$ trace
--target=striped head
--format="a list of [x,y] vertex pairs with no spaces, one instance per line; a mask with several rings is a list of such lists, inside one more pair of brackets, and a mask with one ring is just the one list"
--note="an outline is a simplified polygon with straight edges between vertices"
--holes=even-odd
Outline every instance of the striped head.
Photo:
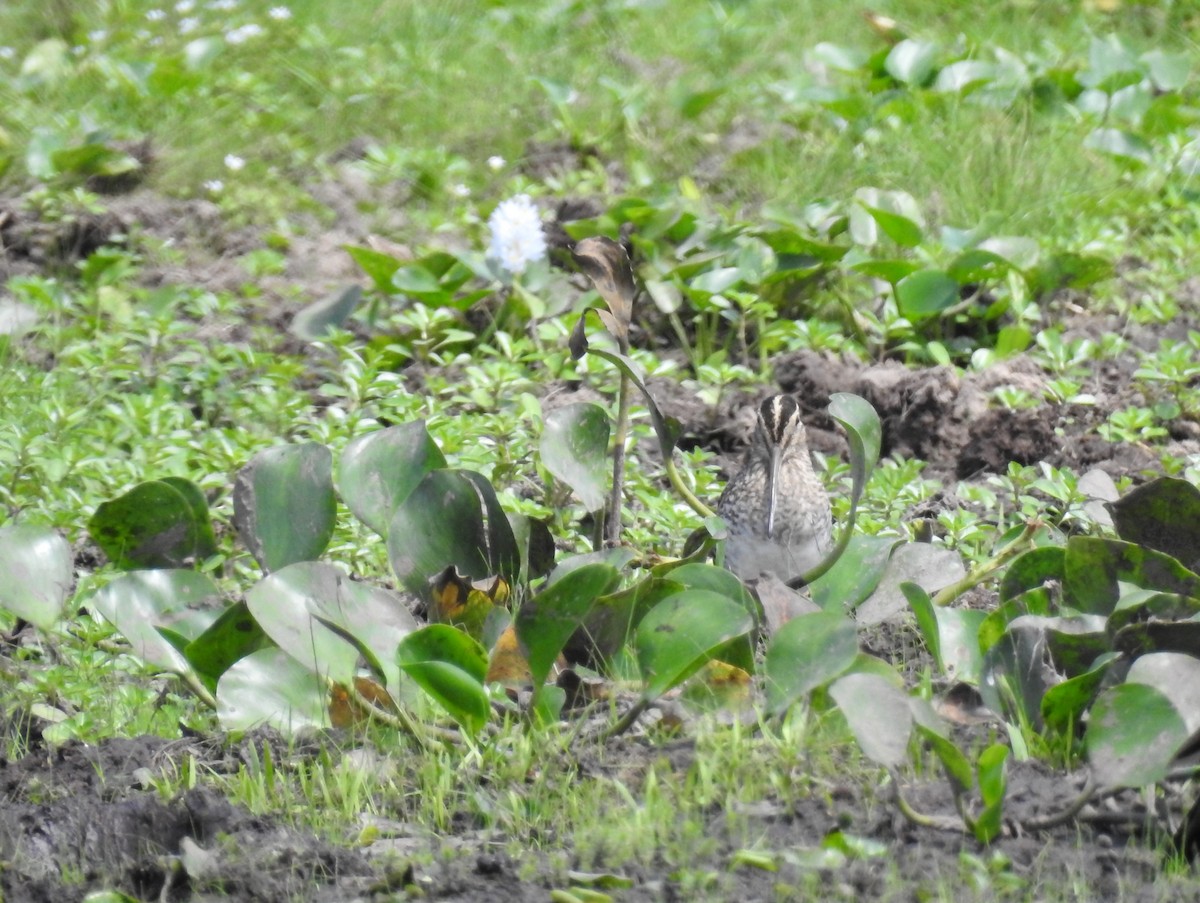
[[792,396],[780,394],[770,397],[763,401],[759,409],[754,440],[754,454],[766,465],[767,483],[767,536],[773,538],[780,488],[780,469],[783,461],[798,454],[807,456],[807,446],[805,429],[800,417],[800,407]]

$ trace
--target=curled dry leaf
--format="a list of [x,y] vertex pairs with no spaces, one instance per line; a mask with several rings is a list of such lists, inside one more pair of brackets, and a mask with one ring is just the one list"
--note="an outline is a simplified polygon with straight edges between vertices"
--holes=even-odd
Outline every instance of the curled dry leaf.
[[627,337],[636,290],[629,258],[622,244],[604,236],[596,236],[580,240],[573,250],[573,257],[595,286],[608,308],[609,317],[603,311],[599,314],[605,326],[622,344]]

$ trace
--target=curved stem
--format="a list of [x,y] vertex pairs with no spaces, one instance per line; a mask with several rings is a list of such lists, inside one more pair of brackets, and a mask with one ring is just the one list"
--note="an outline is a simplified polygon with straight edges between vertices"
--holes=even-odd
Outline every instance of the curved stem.
[[1048,830],[1062,825],[1074,819],[1093,797],[1096,787],[1094,775],[1089,769],[1083,788],[1078,796],[1062,811],[1038,818],[1031,818],[1020,822],[1021,827],[1026,830]]
[[[605,539],[608,546],[613,547],[619,544],[622,524],[622,515],[624,491],[624,476],[630,405],[630,377],[621,369],[620,374],[618,408],[613,445],[613,474],[610,498],[607,515]],[[618,345],[621,355],[628,355],[628,342],[619,340]]]
[[1043,524],[1037,519],[1027,522],[1021,535],[990,559],[979,564],[961,580],[942,589],[932,596],[932,603],[938,606],[947,606],[959,596],[978,585],[1011,559],[1033,547],[1032,537]]
[[899,777],[895,770],[889,768],[893,789],[893,796],[899,812],[910,822],[918,826],[964,834],[969,832],[969,826],[963,821],[939,815],[920,813],[911,806],[901,793]]
[[672,486],[676,491],[691,508],[702,517],[711,517],[716,513],[694,494],[687,486],[680,475],[672,457],[668,457],[665,461],[665,466],[668,478]]
[[600,740],[607,740],[620,735],[630,729],[639,717],[650,705],[650,701],[644,698],[635,703],[615,724],[600,734]]

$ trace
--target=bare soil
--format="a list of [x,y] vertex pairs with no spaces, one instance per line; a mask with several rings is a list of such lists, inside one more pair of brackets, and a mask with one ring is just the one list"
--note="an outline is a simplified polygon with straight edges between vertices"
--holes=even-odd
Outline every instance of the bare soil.
[[[113,887],[142,900],[374,900],[405,896],[406,888],[430,900],[497,901],[543,899],[562,881],[560,868],[544,848],[517,862],[500,853],[496,838],[470,825],[441,837],[394,837],[357,847],[354,836],[320,837],[277,818],[251,815],[205,783],[165,799],[154,787],[155,775],[176,775],[188,755],[202,773],[231,774],[248,761],[253,743],[274,742],[285,756],[331,754],[343,741],[284,751],[277,738],[112,739],[97,746],[48,747],[21,713],[9,713],[0,726],[30,749],[20,761],[0,761],[0,898],[9,903],[81,900],[90,890]],[[1169,875],[1135,817],[1138,801],[1123,797],[1051,831],[1004,836],[990,850],[957,833],[914,826],[898,816],[886,790],[849,779],[835,786],[812,785],[792,804],[774,803],[712,813],[706,849],[697,862],[607,862],[604,867],[633,879],[632,888],[612,891],[620,900],[929,899],[947,893],[962,899],[1042,899],[1039,887],[1078,900],[1200,900],[1200,881]],[[844,454],[844,441],[823,412],[832,392],[859,392],[877,408],[884,425],[883,453],[925,459],[929,475],[948,483],[1003,471],[1011,460],[1142,477],[1158,468],[1157,455],[1144,447],[1103,441],[1094,432],[1110,411],[1141,401],[1130,385],[1133,360],[1108,362],[1094,370],[1083,390],[1095,396],[1096,405],[1050,405],[1011,410],[989,405],[989,392],[1007,384],[1037,395],[1049,376],[1029,358],[1016,357],[979,374],[960,376],[948,368],[910,369],[894,362],[867,364],[813,352],[797,352],[773,362],[779,390],[795,393],[806,413],[814,446],[828,454]],[[106,242],[167,243],[178,250],[169,263],[148,263],[141,276],[148,284],[176,283],[236,292],[248,277],[236,258],[260,244],[252,231],[226,229],[208,202],[168,200],[142,190],[110,199],[106,213],[48,223],[13,200],[0,200],[0,283],[12,276],[62,271]],[[358,276],[337,246],[364,240],[369,227],[350,204],[337,205],[337,226],[292,244],[286,274],[247,301],[245,319],[286,324],[301,297],[314,299]],[[686,443],[712,448],[732,465],[752,426],[743,415],[753,398],[730,397],[714,410],[678,385],[654,385],[667,413],[683,422]],[[1076,779],[1031,763],[1010,768],[1007,815],[1012,825],[1062,806],[1079,787]],[[640,765],[668,756],[682,781],[695,758],[690,740],[661,744],[635,738],[606,748],[581,748],[579,769],[637,776]],[[838,830],[883,844],[883,855],[861,857],[838,869],[809,867],[801,855]],[[1078,335],[1122,330],[1144,348],[1195,323],[1172,323],[1158,330],[1079,314],[1063,315]],[[910,668],[919,651],[906,624],[877,627],[862,638],[872,651]],[[952,815],[950,792],[931,770],[928,777],[903,788],[918,810]],[[750,847],[784,852],[778,871],[733,864],[735,852]],[[246,340],[245,321],[196,325],[213,342]],[[1168,449],[1181,454],[1200,450],[1200,436],[1184,424]],[[711,884],[697,891],[674,876],[681,867],[711,871]],[[530,156],[531,168],[559,165],[558,157],[587,151],[551,148]],[[280,328],[273,351],[294,355],[304,350]],[[559,211],[563,219],[596,212],[583,202]],[[313,187],[315,197],[341,198],[335,185]],[[988,870],[996,853],[1012,864]],[[418,388],[422,374],[414,369],[405,373]]]

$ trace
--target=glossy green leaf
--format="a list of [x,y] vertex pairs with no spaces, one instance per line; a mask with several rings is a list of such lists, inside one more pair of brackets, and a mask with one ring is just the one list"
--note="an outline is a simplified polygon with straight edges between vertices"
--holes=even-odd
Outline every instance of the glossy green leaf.
[[933,85],[934,90],[955,93],[967,93],[996,79],[999,74],[999,67],[992,63],[980,60],[959,60],[948,65],[939,71]]
[[875,246],[885,235],[903,246],[914,246],[920,242],[923,230],[923,223],[919,207],[912,195],[901,191],[889,191],[871,187],[857,189],[854,196],[856,202],[849,210],[849,234],[857,245],[867,248]]
[[1135,591],[1123,594],[1118,605],[1106,621],[1108,633],[1115,636],[1122,629],[1137,622],[1157,622],[1165,625],[1173,622],[1186,621],[1200,616],[1200,599],[1171,593],[1162,593],[1151,591]]
[[270,645],[268,637],[251,614],[245,602],[239,602],[224,610],[205,631],[183,647],[182,652],[191,666],[210,689],[215,691],[219,677],[240,659]]
[[99,505],[88,523],[88,532],[112,562],[121,569],[156,568],[179,568],[202,562],[216,551],[215,540],[204,497],[194,484],[177,477],[140,483],[122,496]]
[[550,473],[572,489],[588,511],[596,511],[603,507],[607,498],[608,464],[608,453],[610,422],[606,411],[600,405],[589,403],[577,403],[550,410],[545,416],[543,431],[539,446],[542,463]]
[[731,640],[749,633],[754,627],[753,619],[739,602],[711,591],[690,589],[675,594],[660,602],[643,617],[637,629],[635,641],[638,662],[645,685],[642,698],[649,700],[655,699],[685,680],[712,658],[716,651]]
[[620,581],[620,574],[610,564],[598,563],[577,569],[522,604],[515,620],[517,634],[525,649],[535,691],[541,688],[557,657],[599,597],[611,592]]
[[58,621],[74,579],[72,551],[66,540],[53,529],[32,525],[19,524],[0,527],[0,607],[44,630],[49,630]]
[[900,586],[907,582],[914,582],[932,593],[957,583],[966,577],[966,567],[959,552],[929,543],[902,542],[895,544],[875,591],[856,610],[856,618],[860,624],[869,625],[890,620],[905,610],[909,605]]
[[886,767],[896,767],[908,760],[908,744],[913,730],[913,721],[907,694],[884,678],[874,674],[850,673],[841,677],[829,687],[829,694],[845,718],[862,752],[871,760]]
[[195,640],[208,625],[197,627],[197,621],[192,617],[193,611],[217,608],[221,601],[220,591],[208,576],[189,570],[162,569],[129,572],[109,583],[92,597],[91,603],[129,642],[135,655],[151,665],[180,673],[189,673],[191,667],[184,655],[157,631],[157,627],[172,629],[189,640]]
[[1037,264],[1040,256],[1040,245],[1035,239],[1022,236],[994,236],[981,241],[977,247],[979,251],[992,254],[1003,260],[1016,269],[1022,271],[1028,270]]
[[397,509],[388,529],[388,556],[394,571],[407,590],[423,598],[428,598],[430,580],[452,565],[468,579],[480,579],[498,574],[511,583],[519,570],[520,558],[512,530],[490,484],[478,473],[459,470],[438,470],[427,474]]
[[349,684],[357,669],[358,652],[350,643],[318,622],[315,616],[338,608],[343,591],[342,583],[349,583],[348,577],[336,567],[322,562],[301,561],[287,566],[271,574],[247,591],[245,600],[250,612],[266,634],[282,649],[306,667],[341,684]]
[[521,585],[545,576],[555,567],[555,556],[557,552],[553,536],[546,522],[523,514],[507,512],[507,516],[520,558]]
[[330,726],[328,685],[323,677],[300,664],[281,649],[266,648],[240,659],[223,673],[217,685],[217,715],[222,727],[228,731],[245,731],[269,725],[287,735],[308,728],[324,729]]
[[1084,139],[1083,146],[1130,164],[1145,165],[1153,160],[1153,150],[1145,140],[1128,131],[1109,127],[1102,127],[1094,130]]
[[885,69],[896,80],[905,84],[917,87],[926,85],[930,82],[936,70],[940,51],[936,44],[910,39],[906,39],[901,41],[892,48],[885,61]]
[[923,240],[923,232],[921,226],[910,218],[883,208],[866,206],[867,211],[875,220],[882,232],[893,241],[904,247],[916,247]]
[[1091,669],[1047,689],[1042,698],[1040,709],[1042,718],[1047,727],[1063,732],[1071,730],[1081,723],[1084,714],[1090,706],[1101,686],[1109,667],[1116,658],[1116,654],[1110,653],[1098,658]]
[[1183,720],[1189,737],[1200,730],[1200,658],[1176,652],[1156,652],[1141,656],[1132,663],[1126,676],[1126,683],[1137,683],[1153,687],[1169,700]]
[[854,623],[844,615],[822,611],[796,616],[783,625],[770,640],[764,659],[764,687],[769,711],[778,715],[817,688],[826,684],[848,670],[853,664],[858,654],[857,634]]
[[838,613],[853,611],[874,592],[886,568],[893,549],[902,541],[894,537],[885,537],[857,534],[852,536],[846,549],[826,573],[813,581],[808,587],[812,600],[824,610]]
[[331,329],[340,328],[360,304],[362,297],[362,288],[357,285],[351,285],[338,290],[303,308],[295,314],[288,329],[294,335],[307,341],[317,341],[327,336]]
[[581,625],[565,646],[565,652],[571,660],[583,662],[601,669],[624,649],[645,614],[665,599],[684,590],[684,585],[671,579],[652,576],[623,589],[600,597],[585,615]]
[[1173,557],[1136,544],[1098,537],[1074,536],[1068,541],[1064,566],[1064,590],[1067,603],[1083,612],[1107,615],[1113,611],[1119,599],[1118,582],[1130,583],[1142,588],[1200,598],[1200,576],[1189,570]]
[[901,315],[911,320],[917,320],[936,315],[957,303],[960,299],[960,287],[957,281],[944,271],[928,269],[922,270],[904,278],[895,287],[896,300]]
[[999,591],[1001,601],[1007,601],[1029,590],[1041,587],[1048,583],[1061,584],[1065,578],[1065,549],[1057,546],[1048,546],[1030,550],[1019,555],[1011,561],[1001,580]]
[[449,713],[458,723],[471,732],[477,731],[489,719],[490,703],[484,683],[487,670],[487,652],[480,643],[458,629],[446,624],[431,624],[407,635],[397,646],[395,656],[398,666]]
[[915,727],[920,736],[930,744],[931,748],[941,763],[955,795],[959,796],[970,791],[975,784],[975,776],[970,764],[966,757],[953,742],[918,722]]
[[1092,705],[1086,738],[1087,753],[1099,785],[1106,787],[1139,787],[1158,782],[1164,778],[1177,752],[1188,737],[1186,724],[1168,698],[1152,686],[1136,683],[1125,683],[1105,690]]
[[1009,750],[1006,745],[995,744],[986,749],[980,754],[977,764],[977,779],[983,806],[973,825],[973,830],[977,840],[987,845],[1001,833],[1003,808],[1007,788],[1006,765]]
[[401,265],[401,260],[368,247],[345,245],[344,249],[363,271],[374,283],[376,289],[384,294],[389,295],[396,291],[392,283],[393,276]]
[[1037,587],[1019,594],[1002,603],[986,615],[979,627],[977,637],[978,643],[982,652],[986,652],[1001,638],[1010,623],[1019,617],[1027,614],[1047,616],[1056,608],[1056,602],[1049,588]]
[[1132,490],[1110,505],[1116,530],[1122,540],[1150,548],[1170,556],[1191,567],[1200,566],[1200,489],[1186,480],[1170,477],[1161,477]]
[[266,574],[296,562],[315,560],[324,551],[332,535],[337,511],[332,480],[332,455],[327,447],[314,443],[271,447],[258,453],[237,473],[233,492],[234,524],[240,537]]
[[355,516],[377,533],[386,538],[388,528],[396,510],[429,472],[446,467],[445,458],[427,431],[424,421],[415,421],[364,434],[349,441],[339,460],[337,487],[344,502]]

